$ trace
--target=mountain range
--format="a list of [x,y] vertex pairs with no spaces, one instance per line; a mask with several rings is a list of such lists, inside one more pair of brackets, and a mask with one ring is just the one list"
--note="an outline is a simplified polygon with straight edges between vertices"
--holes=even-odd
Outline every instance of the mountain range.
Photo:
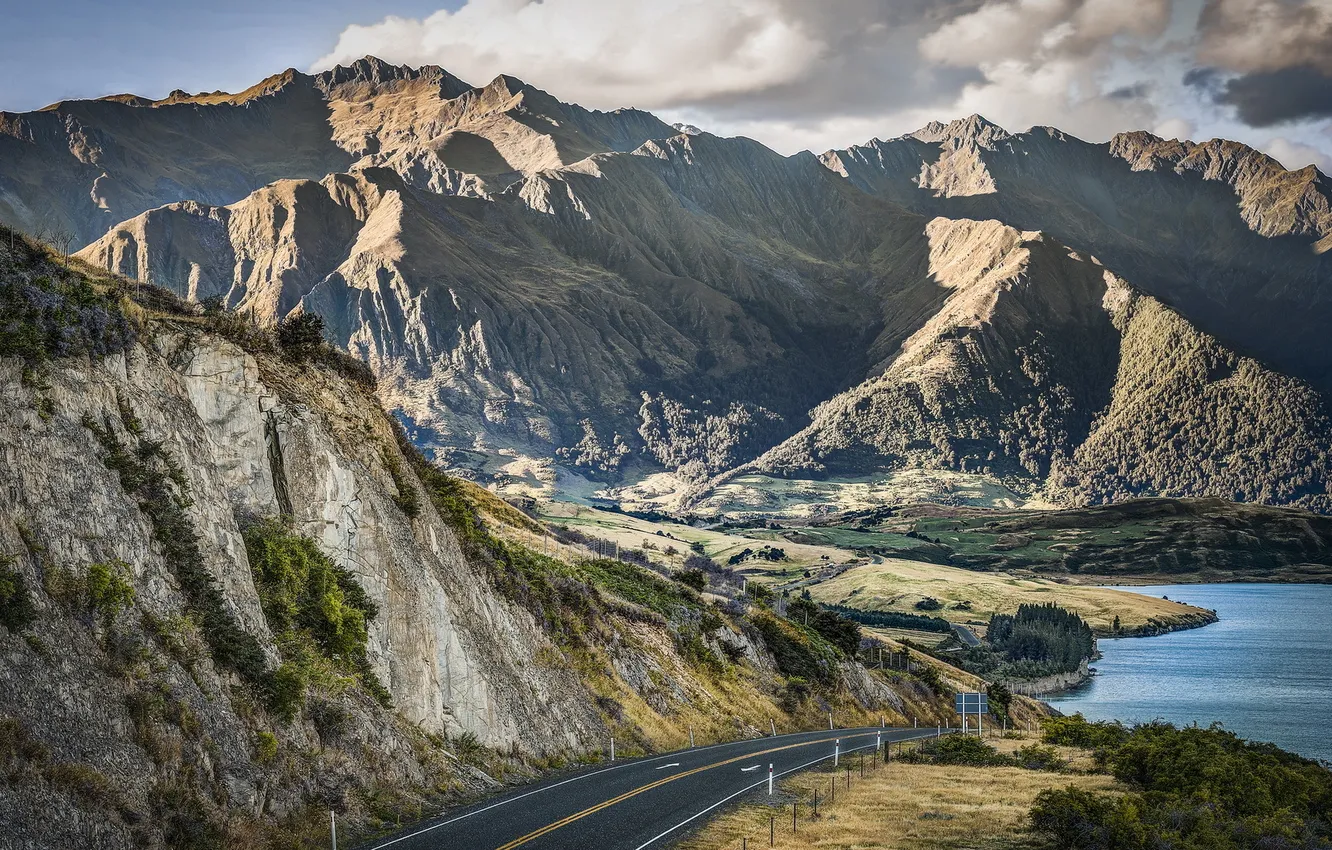
[[0,220],[76,249],[81,260],[271,324],[302,310],[323,315],[329,339],[371,365],[382,401],[402,419],[413,439],[452,468],[503,482],[526,457],[557,479],[625,489],[650,481],[684,509],[731,481],[838,480],[913,470],[987,480],[1018,501],[1089,505],[1143,495],[1210,496],[1331,511],[1332,186],[1313,166],[1295,172],[1239,143],[1173,141],[1134,131],[1094,145],[1047,127],[1014,134],[976,116],[843,150],[782,156],[754,141],[669,125],[640,110],[583,110],[506,75],[476,88],[437,68],[394,67],[371,57],[315,75],[288,70],[242,92],[63,102],[31,114],[0,113]]

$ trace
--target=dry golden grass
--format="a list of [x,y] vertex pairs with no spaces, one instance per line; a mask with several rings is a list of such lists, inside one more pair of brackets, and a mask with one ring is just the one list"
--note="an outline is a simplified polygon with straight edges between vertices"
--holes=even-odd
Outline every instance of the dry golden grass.
[[[754,581],[779,585],[800,578],[805,568],[822,569],[829,564],[858,564],[831,578],[811,583],[807,588],[819,602],[844,604],[868,610],[889,610],[920,614],[913,605],[927,595],[945,604],[943,609],[929,613],[957,622],[986,622],[993,613],[1014,613],[1020,604],[1053,602],[1077,612],[1095,628],[1109,632],[1116,615],[1125,629],[1135,629],[1152,620],[1162,624],[1178,623],[1204,615],[1198,608],[1123,590],[1069,584],[999,572],[981,572],[899,558],[875,557],[870,564],[851,551],[829,546],[793,543],[712,530],[698,529],[676,523],[660,523],[572,504],[556,502],[545,505],[543,519],[618,543],[623,547],[640,548],[646,540],[659,549],[653,556],[677,566],[688,553],[690,542],[702,543],[709,557],[722,561],[745,548],[757,549],[777,544],[788,554],[785,561],[775,563],[747,561],[740,568]],[[659,552],[670,545],[678,551],[674,558],[664,558]],[[671,537],[657,537],[658,530]]]
[[[944,609],[932,613],[955,622],[986,621],[991,613],[1012,613],[1023,603],[1037,604],[1053,602],[1080,614],[1092,627],[1108,631],[1116,615],[1125,629],[1138,627],[1153,619],[1164,624],[1203,615],[1203,611],[1188,605],[1121,590],[1062,584],[1003,573],[984,573],[914,561],[885,558],[878,563],[856,566],[829,580],[812,585],[809,590],[819,602],[844,604],[868,610],[893,610],[917,614],[915,603],[924,597],[932,597],[944,604]],[[958,603],[970,603],[966,609],[957,608]]]
[[[1018,768],[973,768],[907,764],[895,761],[872,770],[868,762],[863,780],[855,767],[848,791],[845,772],[839,773],[835,802],[826,801],[832,777],[826,770],[808,772],[783,783],[771,806],[766,797],[721,815],[679,846],[684,850],[739,850],[745,837],[750,848],[769,847],[769,817],[776,817],[776,847],[791,850],[1006,850],[1041,846],[1026,831],[1028,811],[1037,794],[1046,789],[1071,786],[1100,791],[1114,791],[1119,787],[1110,776],[1030,771]],[[819,818],[811,821],[811,802],[816,787],[820,795]],[[1013,750],[1027,741],[995,740],[1001,750]],[[792,803],[798,803],[798,832],[792,834]]]

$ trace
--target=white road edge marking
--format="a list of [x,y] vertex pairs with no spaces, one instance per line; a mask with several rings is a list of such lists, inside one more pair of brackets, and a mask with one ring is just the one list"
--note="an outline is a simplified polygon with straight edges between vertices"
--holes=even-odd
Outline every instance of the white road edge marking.
[[[630,761],[610,767],[577,776],[512,797],[482,808],[477,809],[374,846],[367,850],[380,850],[470,817],[554,788],[612,771],[646,764],[676,755],[672,753],[648,759]],[[698,752],[745,743],[745,741],[731,741],[695,748],[689,752]],[[803,732],[791,733],[778,737],[785,738],[815,734],[816,732]],[[770,738],[750,740],[774,740]]]
[[[705,814],[723,805],[736,797],[767,784],[765,779],[746,787],[726,797],[714,804],[700,811],[640,845],[634,850],[643,850],[657,841]],[[775,779],[804,769],[827,760],[832,756],[824,756],[814,760],[774,775]],[[876,744],[865,747],[859,747],[843,751],[843,754],[859,750],[876,748]],[[897,739],[901,741],[912,740],[925,736],[914,736],[910,738]]]
[[675,762],[654,768],[654,770],[659,770],[674,767],[680,767],[680,762]]
[[741,772],[750,772],[759,769],[762,765],[754,765],[749,767],[741,768]]

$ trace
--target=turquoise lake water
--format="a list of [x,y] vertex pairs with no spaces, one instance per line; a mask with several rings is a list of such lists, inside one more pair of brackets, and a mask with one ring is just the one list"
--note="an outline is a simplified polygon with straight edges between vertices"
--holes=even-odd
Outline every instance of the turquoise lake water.
[[1218,722],[1245,738],[1267,741],[1307,756],[1332,761],[1332,585],[1215,584],[1121,588],[1217,610],[1220,622],[1198,629],[1147,638],[1101,639],[1098,646],[1104,657],[1093,664],[1098,674],[1082,688],[1044,699],[1065,714],[1081,712],[1089,718],[1142,722],[1160,718],[1177,724]]

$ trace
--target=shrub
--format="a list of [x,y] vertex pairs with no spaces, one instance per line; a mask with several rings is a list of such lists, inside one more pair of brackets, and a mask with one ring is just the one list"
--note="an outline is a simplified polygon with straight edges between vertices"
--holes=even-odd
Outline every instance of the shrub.
[[1054,747],[1032,744],[1018,749],[1015,753],[1013,758],[1017,766],[1030,770],[1061,771],[1068,767],[1068,762],[1060,756],[1058,751]]
[[277,342],[284,352],[294,359],[299,360],[308,359],[322,350],[325,344],[324,336],[325,323],[322,317],[314,313],[302,313],[284,318],[277,326],[276,333]]
[[904,754],[903,758],[911,762],[947,765],[972,766],[1010,766],[1015,762],[999,753],[995,748],[976,737],[954,734],[935,739],[929,739],[915,749]]
[[943,606],[938,600],[932,597],[924,597],[915,603],[914,606],[917,610],[928,611],[940,610]]
[[9,558],[0,558],[0,622],[10,633],[18,633],[29,627],[36,618],[36,611],[23,574],[15,568],[13,560]]
[[1252,848],[1323,848],[1332,844],[1332,773],[1322,764],[1265,744],[1248,743],[1221,728],[1177,727],[1157,722],[1127,730],[1111,725],[1089,724],[1077,717],[1076,722],[1053,728],[1067,739],[1093,740],[1104,746],[1098,758],[1135,792],[1118,799],[1070,790],[1042,793],[1032,811],[1032,825],[1062,846],[1100,850],[1145,850],[1169,846],[1178,850],[1236,850]]
[[101,615],[105,623],[110,624],[120,612],[132,606],[135,600],[135,591],[128,579],[129,565],[122,561],[115,560],[105,563],[96,563],[89,565],[86,579],[87,601],[92,610]]
[[698,569],[682,569],[674,574],[673,578],[678,582],[697,591],[702,592],[707,587],[707,578],[704,572]]
[[1102,750],[1122,744],[1128,737],[1131,732],[1121,724],[1114,721],[1089,722],[1080,713],[1065,717],[1047,717],[1042,720],[1043,734],[1042,738],[1045,743],[1094,750]]
[[99,358],[124,350],[134,343],[135,333],[126,318],[110,297],[97,291],[85,277],[53,269],[51,274],[26,280],[10,277],[0,280],[0,356],[18,356],[32,365],[49,359],[84,355]]
[[764,611],[756,611],[751,617],[751,621],[757,629],[783,676],[825,686],[832,685],[836,680],[837,669],[834,650],[809,630],[788,621],[781,620]]
[[[311,539],[294,533],[278,520],[268,519],[247,527],[242,533],[264,616],[281,644],[289,644],[294,637],[309,637],[325,659],[360,678],[367,687],[382,702],[387,695],[370,670],[367,658],[368,624],[379,611],[351,573],[328,558]],[[290,693],[296,685],[293,671],[280,669],[274,676],[275,702],[288,717],[298,701]],[[289,669],[295,658],[282,666]]]
[[278,739],[270,732],[261,730],[256,733],[254,742],[255,760],[261,764],[269,764],[276,759],[278,751]]
[[421,502],[417,491],[404,471],[398,457],[386,448],[382,454],[386,469],[394,483],[397,494],[392,498],[401,511],[410,519],[416,519],[421,513]]

